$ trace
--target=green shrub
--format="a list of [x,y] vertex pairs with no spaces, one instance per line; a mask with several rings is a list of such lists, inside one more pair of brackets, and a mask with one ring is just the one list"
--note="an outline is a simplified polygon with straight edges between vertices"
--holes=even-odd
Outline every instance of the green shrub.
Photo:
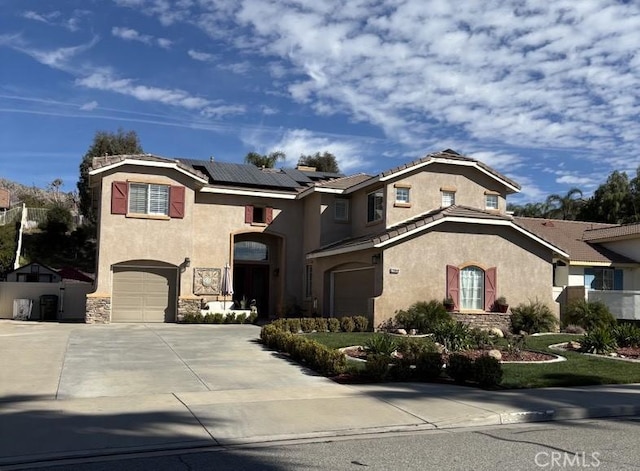
[[369,355],[365,364],[364,375],[372,380],[377,381],[381,381],[385,379],[389,371],[389,366],[390,360],[389,356],[380,354]]
[[367,331],[368,324],[369,322],[367,317],[363,316],[354,316],[353,319],[355,323],[355,331],[359,332],[363,332]]
[[481,387],[489,388],[497,386],[502,381],[503,375],[502,365],[498,360],[488,355],[483,355],[476,359],[473,364],[474,380],[479,383]]
[[465,324],[451,320],[451,321],[442,323],[436,326],[433,331],[433,337],[435,341],[439,343],[448,351],[458,351],[468,349],[471,344],[471,329]]
[[527,336],[525,335],[508,334],[505,338],[507,343],[506,347],[506,351],[510,354],[515,356],[520,359],[523,358],[523,351],[527,349]]
[[353,318],[351,317],[342,317],[340,321],[340,323],[342,331],[347,332],[353,332],[355,328],[355,323]]
[[247,319],[248,321],[248,323],[255,323],[256,319],[257,321],[258,315],[256,311],[250,313]]
[[477,348],[483,349],[489,347],[493,347],[495,342],[493,338],[488,331],[475,327],[470,329],[470,334],[471,346]]
[[339,332],[340,330],[340,320],[336,318],[329,318],[328,321],[328,330],[331,332]]
[[554,330],[559,321],[548,306],[537,300],[531,301],[527,304],[520,304],[511,310],[512,312],[511,319],[512,331],[517,334],[523,331],[529,334],[539,332],[550,332]]
[[433,351],[426,351],[421,353],[416,362],[416,375],[419,380],[426,381],[430,381],[439,377],[441,374],[443,366],[443,357],[441,353]]
[[246,322],[247,318],[247,317],[246,313],[240,313],[239,315],[238,313],[235,319],[235,322],[239,324],[243,324]]
[[468,357],[461,354],[455,353],[450,355],[446,367],[446,372],[455,382],[462,383],[472,380],[474,377],[473,361]]
[[626,323],[620,323],[615,326],[613,330],[613,334],[617,344],[620,347],[638,347],[640,344],[640,328],[632,324]]
[[185,313],[182,319],[182,323],[186,323],[190,324],[195,323],[200,323],[203,316],[199,313],[191,312]]
[[309,333],[313,331],[316,327],[316,322],[314,318],[303,318],[300,320],[301,328],[302,332],[307,333]]
[[390,355],[398,348],[398,343],[395,338],[390,335],[385,333],[386,334],[381,334],[375,335],[368,339],[365,345],[366,350],[372,355],[385,355],[388,362]]
[[214,323],[214,317],[213,313],[206,313],[203,317],[203,323],[210,324]]
[[405,338],[400,339],[397,343],[396,351],[399,355],[393,359],[393,367],[390,373],[398,380],[403,381],[410,380],[417,376],[417,365],[421,357],[426,354],[437,350],[433,341],[429,339],[417,338]]
[[311,364],[315,370],[324,375],[336,375],[344,372],[346,365],[346,359],[343,353],[325,346],[319,343],[314,341],[313,346],[311,350],[314,354]]
[[236,318],[235,313],[233,312],[228,312],[224,317],[224,323],[227,324],[231,324],[235,322]]
[[212,317],[212,322],[215,324],[222,324],[224,321],[224,315],[221,313],[214,313]]
[[615,338],[611,331],[611,329],[607,327],[595,327],[588,331],[582,338],[580,342],[581,346],[580,350],[587,353],[606,354],[615,350],[617,346]]
[[570,303],[567,307],[564,318],[565,323],[578,325],[588,331],[600,327],[609,327],[614,325],[616,321],[614,317],[605,304],[599,301],[593,301],[577,300]]
[[316,325],[314,329],[318,332],[326,332],[328,329],[328,323],[326,318],[322,317],[315,318],[315,320]]
[[296,334],[301,331],[301,322],[299,318],[289,318],[291,319],[287,319],[288,329],[291,333],[296,333]]
[[406,310],[401,310],[396,313],[395,318],[396,323],[406,329],[415,329],[422,333],[431,333],[438,324],[452,320],[451,316],[440,301],[432,300],[427,302],[423,301],[414,303]]

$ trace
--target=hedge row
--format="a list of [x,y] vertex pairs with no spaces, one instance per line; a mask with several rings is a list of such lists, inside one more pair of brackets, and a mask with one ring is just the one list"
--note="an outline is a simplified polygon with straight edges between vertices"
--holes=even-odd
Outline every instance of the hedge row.
[[346,368],[346,360],[344,354],[308,338],[300,336],[282,328],[282,322],[276,321],[277,322],[264,326],[261,331],[260,337],[266,346],[289,354],[293,360],[306,364],[310,368],[324,375],[333,376],[344,372]]
[[204,315],[197,313],[189,313],[185,314],[181,322],[191,324],[238,324],[253,323],[257,318],[257,313],[253,312],[248,315],[244,313],[236,314],[231,312],[226,314],[220,313],[208,313]]
[[319,332],[363,332],[367,331],[368,325],[368,319],[364,316],[351,316],[353,317],[331,318],[318,317],[314,318],[283,318],[275,321],[270,325],[274,325],[279,329],[293,333],[309,333],[314,331]]

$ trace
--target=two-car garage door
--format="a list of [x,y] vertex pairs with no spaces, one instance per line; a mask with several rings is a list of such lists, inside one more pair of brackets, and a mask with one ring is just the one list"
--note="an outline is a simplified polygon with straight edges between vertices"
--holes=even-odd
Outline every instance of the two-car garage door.
[[177,268],[153,267],[113,267],[112,322],[175,322],[177,272]]

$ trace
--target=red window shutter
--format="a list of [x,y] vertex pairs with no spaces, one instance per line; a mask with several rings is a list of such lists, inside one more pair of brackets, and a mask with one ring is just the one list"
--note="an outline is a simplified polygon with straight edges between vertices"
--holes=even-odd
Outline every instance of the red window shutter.
[[251,205],[246,205],[245,208],[245,223],[247,223],[249,224],[253,222],[253,206]]
[[266,207],[265,210],[265,222],[266,224],[270,224],[272,222],[273,218],[273,208],[271,207]]
[[447,296],[453,299],[454,305],[454,309],[459,309],[459,295],[460,285],[459,270],[456,266],[447,265],[446,270],[446,276],[447,284],[446,288]]
[[496,266],[485,270],[485,311],[491,311],[494,305],[496,299],[497,285],[497,271]]
[[128,186],[127,182],[117,181],[112,182],[111,199],[111,214],[127,214],[128,204]]
[[170,186],[169,211],[169,216],[172,218],[184,218],[185,212],[185,187],[179,186]]

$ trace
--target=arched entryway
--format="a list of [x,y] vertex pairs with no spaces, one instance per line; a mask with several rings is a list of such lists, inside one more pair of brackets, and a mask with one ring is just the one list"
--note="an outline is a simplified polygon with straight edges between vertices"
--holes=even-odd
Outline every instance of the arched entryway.
[[276,314],[277,306],[281,303],[283,274],[281,261],[282,253],[282,238],[271,234],[258,233],[235,234],[233,246],[233,280],[234,300],[237,304],[249,306],[251,302],[255,301],[259,317],[265,319]]

